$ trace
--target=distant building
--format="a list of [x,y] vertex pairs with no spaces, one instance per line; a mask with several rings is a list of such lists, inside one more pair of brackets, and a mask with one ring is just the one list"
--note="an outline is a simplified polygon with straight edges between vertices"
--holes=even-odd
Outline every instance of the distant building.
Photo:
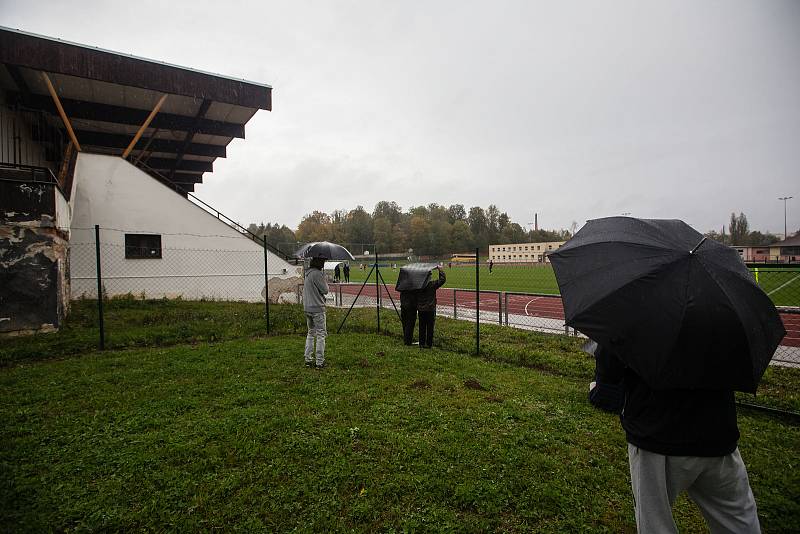
[[495,263],[550,263],[547,254],[560,248],[566,241],[555,241],[553,242],[519,243],[513,244],[498,244],[489,246],[489,259]]

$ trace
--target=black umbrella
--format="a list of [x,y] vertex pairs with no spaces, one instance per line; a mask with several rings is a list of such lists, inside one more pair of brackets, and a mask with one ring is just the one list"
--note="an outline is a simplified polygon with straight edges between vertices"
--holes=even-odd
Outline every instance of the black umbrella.
[[395,288],[396,290],[401,291],[418,290],[424,288],[431,279],[431,271],[439,265],[435,263],[414,263],[401,266]]
[[309,243],[300,248],[294,255],[299,258],[323,258],[331,260],[353,260],[355,259],[349,251],[344,247],[338,244],[322,241],[324,242],[315,242]]
[[571,240],[549,256],[562,294],[567,324],[614,351],[653,389],[731,389],[754,392],[785,331],[774,304],[758,286],[735,250],[705,237],[680,220],[650,220],[625,217],[612,217],[589,221]]

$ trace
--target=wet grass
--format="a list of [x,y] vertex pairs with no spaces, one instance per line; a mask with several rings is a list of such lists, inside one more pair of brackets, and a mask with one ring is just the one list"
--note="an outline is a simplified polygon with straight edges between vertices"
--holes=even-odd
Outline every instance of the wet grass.
[[[327,370],[315,371],[301,366],[305,327],[299,308],[279,305],[271,309],[277,335],[266,337],[259,305],[171,302],[120,302],[111,305],[109,344],[116,348],[102,352],[92,349],[91,308],[76,307],[69,329],[57,334],[0,342],[5,367],[0,370],[0,471],[0,523],[3,531],[147,530],[306,531],[429,531],[634,532],[624,436],[615,417],[590,408],[585,398],[592,367],[576,339],[484,326],[482,358],[472,357],[474,325],[437,319],[437,348],[425,351],[401,345],[399,325],[388,313],[382,316],[382,334],[375,333],[375,310],[358,310],[340,335],[329,336]],[[800,472],[793,463],[800,446],[800,428],[795,420],[740,409],[741,450],[748,467],[765,532],[792,532],[800,519]],[[769,370],[763,389],[781,403],[797,391],[798,373]],[[681,532],[702,532],[706,529],[695,506],[683,497],[675,508]],[[338,325],[339,311],[329,313],[329,331]]]

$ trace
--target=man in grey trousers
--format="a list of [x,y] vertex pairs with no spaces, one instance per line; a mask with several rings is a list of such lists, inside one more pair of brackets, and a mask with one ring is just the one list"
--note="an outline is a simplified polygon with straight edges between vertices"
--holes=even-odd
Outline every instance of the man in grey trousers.
[[326,326],[325,296],[330,291],[322,271],[326,258],[322,257],[311,258],[310,266],[305,272],[303,292],[303,304],[307,322],[308,330],[305,347],[305,366],[314,368],[314,344],[316,339],[316,367],[320,369],[325,366],[325,341],[327,333]]

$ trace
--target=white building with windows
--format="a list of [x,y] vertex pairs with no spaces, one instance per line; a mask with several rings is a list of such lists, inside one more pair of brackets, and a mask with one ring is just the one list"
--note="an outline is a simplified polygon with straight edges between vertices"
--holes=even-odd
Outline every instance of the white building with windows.
[[566,241],[557,241],[555,242],[521,243],[489,245],[488,259],[495,263],[550,263],[547,254],[560,248]]

